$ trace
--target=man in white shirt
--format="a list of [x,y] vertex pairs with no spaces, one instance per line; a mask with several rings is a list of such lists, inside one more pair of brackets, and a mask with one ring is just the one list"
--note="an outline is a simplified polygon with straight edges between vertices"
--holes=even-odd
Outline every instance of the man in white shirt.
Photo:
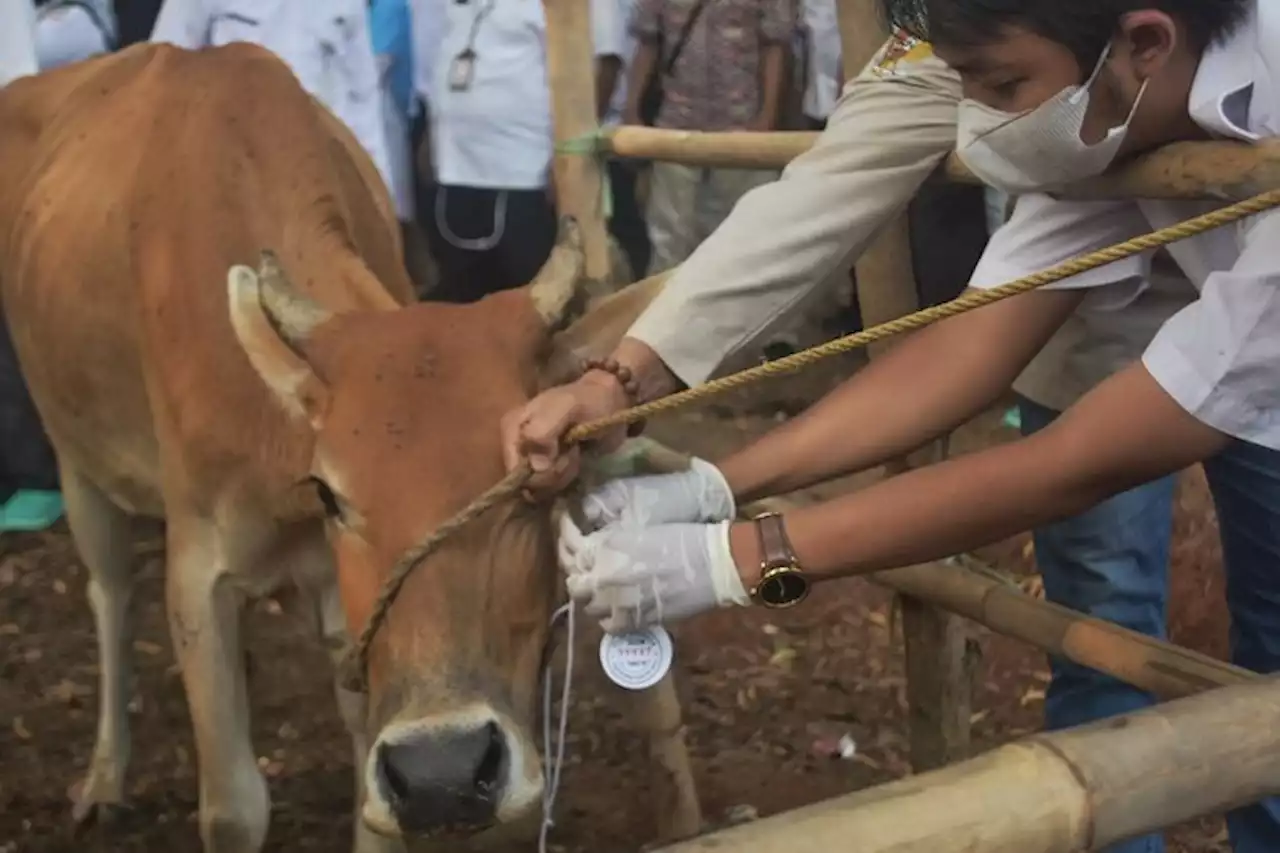
[[[796,564],[811,582],[933,560],[1085,511],[1117,494],[1203,461],[1215,496],[1224,544],[1235,663],[1262,672],[1280,671],[1280,331],[1280,211],[1180,243],[1168,251],[1200,296],[1164,323],[1141,361],[1117,372],[1028,438],[906,474],[830,502],[790,512],[782,519]],[[925,8],[936,53],[960,74],[967,97],[960,106],[960,154],[987,182],[1022,197],[1008,226],[995,236],[973,286],[989,286],[1205,210],[1198,202],[1060,202],[1035,191],[1103,173],[1119,160],[1176,141],[1229,137],[1247,142],[1280,136],[1279,116],[1280,8],[1268,0],[1073,0],[924,0],[881,0],[892,21],[912,26]],[[671,480],[622,480],[594,498],[592,531],[565,530],[562,553],[573,594],[613,630],[684,618],[716,607],[761,604],[759,529],[773,520],[734,524],[733,506],[880,464],[929,441],[994,402],[1070,317],[1107,318],[1124,329],[1124,313],[1151,283],[1148,257],[1118,264],[939,323],[909,337],[804,415],[715,466],[704,463]],[[1228,817],[1236,853],[1280,850],[1280,807],[1271,799]],[[554,452],[543,447],[539,467],[557,463]]]
[[[470,302],[494,292],[527,284],[544,263],[554,244],[557,220],[549,189],[554,137],[546,65],[545,17],[539,0],[445,0],[442,32],[436,46],[427,102],[434,182],[420,212],[440,271],[440,283],[428,298],[441,301]],[[591,0],[591,14],[597,73],[603,94],[597,107],[601,116],[606,109],[624,47],[622,22],[617,0]]]
[[[345,123],[367,151],[389,189],[395,185],[386,136],[378,69],[370,33],[365,0],[164,0],[151,39],[191,49],[237,42],[253,42],[273,52],[293,70],[303,87]],[[411,218],[412,212],[400,212],[401,220]]]

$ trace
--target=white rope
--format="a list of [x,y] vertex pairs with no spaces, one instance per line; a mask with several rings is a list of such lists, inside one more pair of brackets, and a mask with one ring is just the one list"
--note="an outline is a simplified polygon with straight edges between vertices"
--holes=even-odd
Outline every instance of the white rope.
[[552,737],[553,683],[551,658],[548,658],[543,676],[543,752],[546,771],[543,800],[543,818],[540,830],[538,847],[539,853],[548,853],[548,835],[554,824],[554,805],[560,784],[565,755],[573,672],[576,625],[574,603],[570,601],[555,612],[551,620],[552,631],[562,617],[566,620],[566,657],[564,682],[561,694],[561,705],[558,723],[558,736],[553,750]]

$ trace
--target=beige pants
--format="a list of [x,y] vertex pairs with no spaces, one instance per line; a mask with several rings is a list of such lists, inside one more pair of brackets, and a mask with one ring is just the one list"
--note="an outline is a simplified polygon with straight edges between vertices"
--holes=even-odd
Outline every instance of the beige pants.
[[753,188],[777,180],[778,171],[692,167],[667,163],[655,163],[653,167],[646,216],[653,249],[649,271],[650,275],[672,268],[683,262],[727,217],[739,199]]

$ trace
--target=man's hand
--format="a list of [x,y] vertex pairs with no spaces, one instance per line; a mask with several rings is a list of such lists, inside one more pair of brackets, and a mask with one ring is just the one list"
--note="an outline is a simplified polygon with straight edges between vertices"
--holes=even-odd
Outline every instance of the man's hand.
[[[521,407],[504,416],[500,425],[505,465],[510,471],[527,458],[533,473],[526,489],[534,496],[544,496],[556,493],[571,483],[578,473],[581,458],[578,448],[564,446],[564,437],[574,427],[621,411],[629,406],[626,392],[616,378],[606,373],[593,371],[572,383],[545,391]],[[626,439],[626,427],[619,427],[593,439],[607,452],[614,450]]]
[[751,604],[731,551],[729,537],[731,522],[712,524],[667,524],[644,527],[609,526],[590,534],[584,534],[566,513],[561,520],[559,557],[569,593],[576,602],[585,603],[585,613],[599,619],[606,633],[625,633],[653,625],[678,621],[718,608]]
[[584,518],[593,530],[617,524],[627,527],[680,523],[714,523],[734,520],[736,505],[728,483],[716,466],[702,459],[693,458],[688,470],[674,473],[621,478],[609,481],[588,494],[583,501]]

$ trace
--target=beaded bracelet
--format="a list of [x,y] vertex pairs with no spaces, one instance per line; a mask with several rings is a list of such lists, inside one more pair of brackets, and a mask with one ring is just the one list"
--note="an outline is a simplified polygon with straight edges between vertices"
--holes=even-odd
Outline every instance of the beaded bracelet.
[[[584,375],[592,370],[596,370],[610,374],[618,381],[627,397],[630,405],[635,406],[641,404],[639,383],[630,368],[620,364],[615,358],[604,359],[584,359],[581,364],[581,373]],[[627,435],[633,437],[642,433],[646,423],[642,420],[627,426]]]

